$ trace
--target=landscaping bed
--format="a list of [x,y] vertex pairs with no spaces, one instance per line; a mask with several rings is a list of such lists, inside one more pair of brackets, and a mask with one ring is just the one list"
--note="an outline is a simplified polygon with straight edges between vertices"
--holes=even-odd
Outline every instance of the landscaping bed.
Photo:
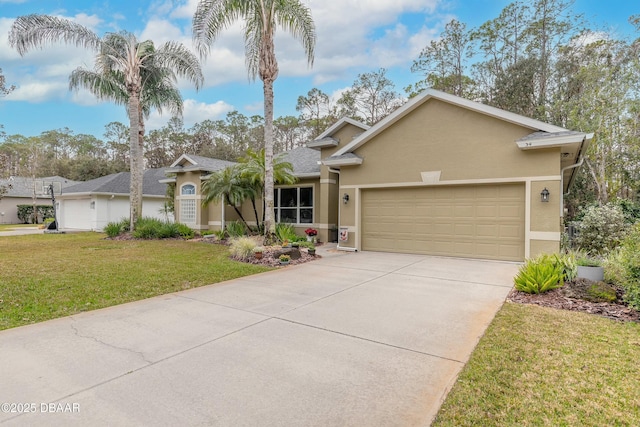
[[579,278],[574,280],[566,282],[562,287],[539,294],[530,294],[513,289],[507,298],[508,301],[516,303],[531,304],[565,310],[584,312],[597,315],[616,320],[640,322],[640,313],[622,302],[622,298],[623,292],[621,288],[611,285],[606,285],[615,292],[616,301],[612,302],[599,301],[589,291],[593,286],[604,285],[604,284]]

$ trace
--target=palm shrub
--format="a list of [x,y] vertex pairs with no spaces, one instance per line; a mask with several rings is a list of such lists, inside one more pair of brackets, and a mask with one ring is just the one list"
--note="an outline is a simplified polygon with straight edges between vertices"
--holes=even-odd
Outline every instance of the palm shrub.
[[284,242],[285,240],[291,242],[296,241],[298,238],[293,225],[288,223],[277,223],[275,229],[275,234],[277,238],[280,242]]
[[624,237],[626,229],[625,217],[620,207],[611,204],[600,206],[591,206],[587,208],[582,219],[577,225],[578,234],[575,241],[579,248],[592,255],[602,255],[607,253],[620,244]]
[[241,237],[231,240],[230,251],[233,258],[244,261],[251,259],[254,255],[254,250],[257,246],[256,242],[252,239],[248,237]]
[[108,237],[112,238],[129,231],[129,225],[130,227],[129,219],[125,218],[118,222],[110,222],[104,227],[104,231]]
[[237,238],[245,235],[247,230],[247,229],[244,223],[237,221],[231,221],[226,224],[226,232],[230,238]]
[[538,294],[546,292],[550,290],[558,288],[564,285],[564,268],[562,263],[556,262],[547,256],[542,256],[537,258],[527,260],[514,279],[515,287],[518,291],[534,294]]

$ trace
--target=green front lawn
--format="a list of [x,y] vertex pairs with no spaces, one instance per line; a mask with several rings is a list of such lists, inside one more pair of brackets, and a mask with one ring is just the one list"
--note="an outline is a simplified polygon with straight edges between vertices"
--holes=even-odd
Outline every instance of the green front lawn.
[[264,267],[229,260],[227,247],[203,243],[179,240],[129,241],[104,240],[105,235],[98,233],[80,233],[76,234],[52,234],[0,237],[0,330],[146,298],[172,292],[215,283],[269,270]]
[[480,342],[443,405],[433,426],[640,426],[640,323],[623,323],[588,314],[553,309],[536,306],[505,303]]

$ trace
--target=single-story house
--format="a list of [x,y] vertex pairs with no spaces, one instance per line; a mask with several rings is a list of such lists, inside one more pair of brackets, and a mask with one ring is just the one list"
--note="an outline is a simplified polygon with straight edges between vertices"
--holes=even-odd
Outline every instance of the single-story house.
[[[291,186],[276,186],[276,220],[293,223],[300,234],[309,226],[318,229],[320,241],[331,240],[331,230],[338,230],[339,249],[382,251],[519,261],[542,252],[558,251],[561,236],[563,213],[563,196],[568,190],[593,134],[569,130],[435,90],[427,90],[409,101],[390,115],[371,127],[347,118],[342,119],[304,147],[287,152],[284,158],[292,163],[300,182]],[[221,228],[226,221],[235,219],[233,211],[224,205],[201,206],[201,183],[210,172],[225,167],[226,162],[183,154],[168,170],[176,177],[176,219],[200,230]],[[247,218],[251,218],[249,206],[243,206]]]
[[[122,172],[82,182],[64,189],[61,195],[56,197],[57,203],[57,214],[59,229],[69,230],[102,231],[107,223],[119,221],[130,216],[130,205],[129,201],[130,185],[130,172]],[[173,221],[173,215],[166,210],[166,196],[167,184],[159,182],[165,178],[166,168],[147,169],[143,176],[143,203],[142,216]]]
[[0,179],[0,187],[4,187],[6,191],[5,195],[0,199],[0,224],[17,224],[22,222],[18,217],[18,205],[33,205],[34,196],[38,205],[46,205],[51,206],[51,197],[48,195],[46,187],[52,184],[55,185],[56,195],[61,190],[78,183],[78,181],[74,181],[58,176],[33,178],[29,177],[12,177],[5,179]]

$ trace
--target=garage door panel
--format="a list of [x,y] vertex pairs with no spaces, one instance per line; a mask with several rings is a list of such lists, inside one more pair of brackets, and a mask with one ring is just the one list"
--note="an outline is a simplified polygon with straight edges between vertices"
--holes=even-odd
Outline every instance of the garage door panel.
[[362,191],[362,248],[368,250],[407,252],[440,255],[512,260],[522,260],[524,256],[524,186],[515,184],[503,185],[459,186],[404,189],[375,189]]

